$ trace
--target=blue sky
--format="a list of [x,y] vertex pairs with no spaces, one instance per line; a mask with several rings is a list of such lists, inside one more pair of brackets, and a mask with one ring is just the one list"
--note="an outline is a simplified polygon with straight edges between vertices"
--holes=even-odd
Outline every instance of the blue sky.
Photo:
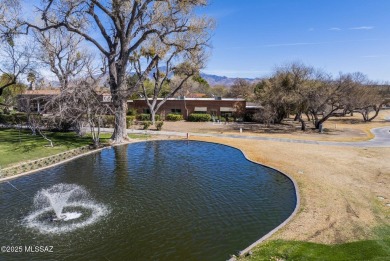
[[390,0],[240,0],[210,0],[210,4],[203,11],[217,21],[217,27],[213,34],[212,41],[213,48],[207,67],[204,71],[208,73],[233,77],[262,77],[270,74],[275,66],[294,61],[299,61],[317,68],[321,68],[335,75],[341,72],[351,72],[360,71],[367,75],[370,79],[380,81],[390,81]]

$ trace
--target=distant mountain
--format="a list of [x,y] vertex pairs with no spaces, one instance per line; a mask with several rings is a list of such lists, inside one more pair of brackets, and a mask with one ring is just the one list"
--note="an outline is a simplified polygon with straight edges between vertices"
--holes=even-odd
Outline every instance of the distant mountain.
[[200,73],[201,77],[206,80],[209,84],[211,86],[220,85],[229,86],[227,87],[232,86],[237,79],[242,79],[246,80],[251,83],[254,83],[260,80],[257,78],[241,78],[235,77],[237,78],[232,78],[224,76],[212,75],[213,74]]
[[[211,86],[222,85],[228,87],[232,86],[237,79],[243,79],[251,83],[255,83],[259,81],[261,79],[257,78],[237,78],[239,77],[231,78],[229,77],[210,74],[204,73],[200,73],[201,77],[205,79],[209,84]],[[59,87],[59,84],[60,85],[58,81],[50,81],[49,84],[53,87]],[[148,75],[151,80],[153,77],[153,73],[155,73],[157,69],[153,69]],[[162,66],[163,67],[159,67],[162,72],[164,72],[166,67]],[[103,77],[102,82],[104,82],[105,81],[107,76]]]

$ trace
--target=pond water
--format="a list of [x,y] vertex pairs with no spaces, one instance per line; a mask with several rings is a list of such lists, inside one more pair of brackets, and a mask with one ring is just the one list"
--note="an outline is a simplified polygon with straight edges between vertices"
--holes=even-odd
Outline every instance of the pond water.
[[[292,181],[279,172],[248,161],[239,150],[222,145],[192,141],[149,141],[120,146],[80,158],[52,168],[6,182],[0,183],[0,241],[2,246],[22,246],[22,253],[0,253],[0,260],[213,260],[225,260],[266,234],[290,216],[296,206],[296,195]],[[68,230],[46,230],[26,224],[27,217],[36,211],[34,197],[46,189],[62,183],[86,190],[87,199],[105,210],[94,221]],[[82,208],[73,213],[72,221],[58,221],[54,224],[78,223],[77,218],[83,219]],[[31,250],[30,246],[52,246],[52,249],[40,249],[35,253],[25,253]],[[53,252],[41,253],[49,250]]]

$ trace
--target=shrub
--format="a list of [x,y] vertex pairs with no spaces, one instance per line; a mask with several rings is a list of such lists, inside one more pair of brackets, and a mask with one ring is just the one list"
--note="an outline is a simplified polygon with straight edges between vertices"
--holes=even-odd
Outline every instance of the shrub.
[[189,115],[188,120],[188,121],[195,122],[204,122],[211,121],[211,115],[209,114],[199,114],[193,113]]
[[147,130],[152,124],[152,122],[150,121],[144,121],[142,122],[143,128],[143,130]]
[[136,116],[137,114],[137,110],[134,108],[130,108],[127,112],[127,116]]
[[115,125],[115,119],[114,115],[103,115],[102,117],[103,123],[103,127],[108,128],[113,128]]
[[135,116],[126,116],[126,128],[130,128],[134,123],[135,119]]
[[23,124],[27,122],[27,114],[25,113],[16,113],[15,115],[14,113],[14,118],[17,124],[18,123],[23,123]]
[[180,114],[169,114],[166,116],[166,120],[169,121],[178,121],[183,120],[183,116]]
[[[140,114],[137,116],[137,120],[142,121],[149,121],[151,119],[151,115],[149,114]],[[158,121],[160,120],[160,115],[155,114],[157,115],[155,115],[155,120]]]
[[137,120],[144,121],[149,121],[150,119],[150,114],[140,114],[138,115],[137,116]]
[[159,132],[161,130],[164,123],[163,121],[160,121],[156,122],[156,127]]
[[4,125],[11,124],[15,124],[15,120],[14,115],[4,114],[0,114],[0,124],[6,124]]

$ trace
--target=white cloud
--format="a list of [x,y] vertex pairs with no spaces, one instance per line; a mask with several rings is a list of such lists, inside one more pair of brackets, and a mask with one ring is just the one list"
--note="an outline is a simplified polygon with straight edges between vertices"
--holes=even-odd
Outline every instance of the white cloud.
[[330,31],[341,31],[342,29],[337,27],[333,27],[331,28],[327,29]]
[[311,45],[324,44],[320,42],[317,43],[313,42],[302,42],[300,43],[288,43],[276,44],[272,44],[264,45],[264,47],[274,47],[291,46],[296,46],[307,45]]
[[311,27],[311,28],[308,29],[309,32],[314,31],[315,31],[315,29]]
[[364,56],[361,56],[361,58],[378,58],[389,57],[390,55],[368,55]]
[[356,27],[348,28],[351,30],[371,30],[375,28],[372,26],[359,26],[361,27]]

